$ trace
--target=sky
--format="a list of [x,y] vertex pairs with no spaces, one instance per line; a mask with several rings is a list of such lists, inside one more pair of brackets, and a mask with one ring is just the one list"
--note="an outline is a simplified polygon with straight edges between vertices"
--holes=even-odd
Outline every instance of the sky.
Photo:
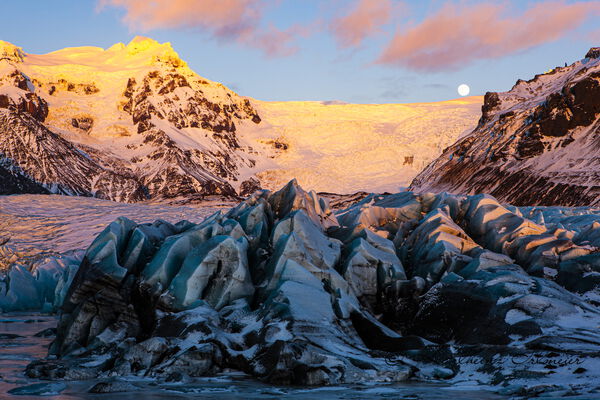
[[269,101],[310,100],[337,100],[355,103],[397,103],[441,101],[459,97],[457,87],[462,84],[470,86],[470,95],[482,95],[488,91],[505,91],[510,89],[517,79],[529,79],[554,67],[581,59],[591,46],[600,46],[600,0],[510,0],[488,1],[463,0],[203,0],[21,0],[0,2],[0,15],[7,16],[0,25],[0,39],[22,47],[26,53],[42,54],[66,47],[85,46],[109,47],[118,42],[128,43],[135,35],[148,36],[160,42],[169,42],[190,67],[200,75],[222,83],[242,95]]

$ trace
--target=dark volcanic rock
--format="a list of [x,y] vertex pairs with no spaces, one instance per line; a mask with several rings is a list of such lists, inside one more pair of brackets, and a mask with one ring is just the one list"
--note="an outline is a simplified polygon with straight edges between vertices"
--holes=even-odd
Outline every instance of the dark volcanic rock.
[[116,171],[98,163],[70,142],[48,129],[32,115],[9,109],[0,110],[0,173],[8,178],[0,182],[0,191],[6,194],[23,193],[48,193],[97,197],[107,199],[132,202],[142,200],[147,197],[143,187],[130,171]]
[[14,71],[4,76],[0,77],[0,84],[11,86],[19,89],[12,94],[0,94],[0,109],[5,108],[15,111],[29,114],[42,123],[46,118],[48,114],[48,103],[35,93],[33,89],[33,85],[27,77],[16,69]]
[[484,103],[482,107],[482,116],[479,122],[479,125],[482,125],[488,122],[491,116],[495,112],[496,107],[500,105],[500,100],[497,92],[486,92],[484,99]]
[[49,194],[49,191],[29,177],[19,168],[4,160],[0,165],[0,195],[28,193],[29,194]]
[[588,52],[585,57],[588,58],[600,58],[600,47],[592,47]]
[[242,182],[240,186],[239,193],[240,196],[243,197],[249,196],[255,192],[261,189],[260,182],[255,178],[251,178],[247,180]]
[[89,132],[92,128],[94,123],[93,118],[85,116],[79,116],[81,117],[72,118],[71,121],[71,125],[76,128],[80,129],[85,132]]

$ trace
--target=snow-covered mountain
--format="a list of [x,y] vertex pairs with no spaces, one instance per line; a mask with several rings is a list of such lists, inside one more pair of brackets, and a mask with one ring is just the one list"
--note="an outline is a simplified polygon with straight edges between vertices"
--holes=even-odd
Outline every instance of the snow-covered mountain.
[[90,196],[127,202],[149,199],[198,199],[210,195],[232,196],[248,194],[258,187],[274,188],[294,177],[317,190],[341,193],[392,190],[407,184],[430,161],[463,132],[475,125],[481,98],[476,97],[440,103],[405,105],[358,105],[311,102],[270,103],[242,97],[220,84],[201,77],[189,68],[168,43],[161,44],[149,38],[137,37],[126,45],[119,43],[107,49],[95,47],[68,48],[43,55],[28,54],[14,44],[0,42],[0,193],[50,193]]
[[53,193],[93,196],[120,201],[136,201],[151,197],[189,196],[211,194],[235,195],[234,183],[240,175],[240,170],[252,166],[254,162],[242,151],[236,137],[236,123],[244,119],[261,121],[250,103],[221,85],[201,78],[188,68],[168,44],[160,44],[150,39],[138,37],[127,45],[118,44],[106,50],[93,47],[69,48],[40,56],[23,53],[21,49],[4,41],[0,46],[0,74],[2,81],[0,92],[0,128],[3,139],[0,146],[6,168],[15,176],[25,177]]
[[555,68],[528,81],[519,80],[510,91],[503,93],[490,92],[486,94],[481,118],[476,129],[445,150],[442,155],[417,176],[410,186],[413,191],[445,191],[468,194],[485,192],[493,195],[502,201],[517,205],[598,205],[600,201],[600,48],[592,48],[583,59],[568,66]]

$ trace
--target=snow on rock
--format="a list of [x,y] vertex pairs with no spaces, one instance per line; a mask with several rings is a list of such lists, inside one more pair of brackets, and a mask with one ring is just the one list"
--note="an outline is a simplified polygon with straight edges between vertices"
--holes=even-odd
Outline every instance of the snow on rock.
[[587,52],[585,57],[588,58],[592,59],[596,59],[600,58],[600,47],[593,47]]
[[[61,379],[139,375],[171,380],[210,375],[226,369],[240,370],[259,379],[278,384],[323,385],[367,381],[402,381],[411,378],[500,385],[511,383],[544,385],[552,382],[553,377],[574,375],[576,366],[560,360],[574,356],[589,366],[598,363],[600,304],[593,299],[600,288],[596,281],[584,279],[597,269],[594,257],[600,250],[590,244],[598,235],[600,212],[595,209],[519,208],[499,204],[493,196],[463,196],[405,193],[390,195],[373,195],[338,213],[335,225],[325,199],[307,193],[293,181],[277,192],[259,191],[226,213],[218,212],[197,225],[186,221],[173,225],[162,221],[141,225],[121,217],[107,227],[89,247],[63,301],[57,336],[50,349],[51,358],[30,363],[26,373],[31,377]],[[588,370],[590,375],[572,388],[584,392],[594,389],[586,383],[599,378],[597,370]],[[558,360],[551,368],[538,365],[541,359]],[[534,215],[543,225],[529,220]]]
[[23,62],[24,54],[21,48],[14,45],[6,41],[0,40],[0,60],[7,60],[13,62]]
[[503,93],[488,92],[485,96],[481,117],[476,128],[447,149],[415,178],[410,186],[410,190],[474,194],[479,193],[488,193],[503,201],[518,205],[560,205],[564,206],[595,205],[600,201],[598,181],[598,156],[599,148],[596,137],[600,129],[600,61],[597,48],[592,48],[585,58],[568,66],[555,68],[528,81],[518,80],[510,91]]
[[18,112],[26,113],[32,116],[37,120],[43,122],[46,118],[48,114],[48,106],[47,102],[37,95],[29,78],[16,69],[11,69],[9,64],[0,60],[0,67],[4,75],[1,79],[2,86],[0,86],[0,108],[12,110]]
[[325,104],[318,102],[269,103],[242,97],[222,85],[199,76],[182,60],[169,43],[159,43],[149,38],[136,37],[127,45],[120,43],[105,49],[94,47],[67,48],[42,55],[28,54],[10,43],[0,42],[0,135],[12,137],[0,149],[0,193],[50,193],[96,197],[125,202],[137,202],[145,199],[198,201],[210,195],[234,198],[249,195],[259,188],[276,189],[297,175],[301,182],[321,191],[348,193],[360,190],[378,191],[398,189],[399,185],[406,185],[419,170],[476,123],[480,97],[427,104],[371,105]]
[[[53,193],[71,195],[94,195],[95,197],[123,201],[139,201],[146,197],[145,190],[137,178],[129,171],[115,171],[102,165],[64,138],[48,129],[41,123],[48,112],[44,100],[30,92],[26,93],[36,99],[30,101],[20,93],[16,100],[11,98],[4,108],[2,102],[2,94],[0,94],[0,134],[3,138],[0,142],[0,151],[3,155],[0,170],[4,170],[8,176],[12,176],[7,186],[2,182],[0,193],[9,194],[21,191],[31,185],[34,193]],[[16,185],[11,184],[11,180],[18,180]],[[19,178],[26,183],[18,182]]]
[[[248,100],[240,97],[222,85],[199,77],[179,57],[169,43],[161,44],[149,38],[137,37],[127,45],[116,45],[106,50],[93,47],[69,48],[43,55],[27,54],[4,42],[0,48],[0,90],[1,134],[14,137],[15,141],[3,142],[3,162],[9,164],[6,174],[41,186],[49,193],[88,196],[127,202],[183,196],[192,199],[210,195],[235,196],[244,190],[253,190],[257,181],[243,182],[254,161],[240,144],[235,127],[243,118],[258,123],[260,118]],[[32,190],[20,182],[2,190],[8,193],[19,193]]]

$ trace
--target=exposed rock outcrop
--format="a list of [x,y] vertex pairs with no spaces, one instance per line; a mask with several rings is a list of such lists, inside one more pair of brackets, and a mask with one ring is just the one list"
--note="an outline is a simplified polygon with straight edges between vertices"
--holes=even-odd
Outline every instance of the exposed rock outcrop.
[[10,43],[2,40],[0,40],[0,60],[6,60],[12,62],[18,63],[23,61],[24,54],[21,48]]
[[27,176],[20,168],[14,166],[7,160],[2,160],[0,163],[0,179],[3,183],[0,187],[0,195],[4,195],[18,193],[47,194],[51,193],[47,189]]
[[447,191],[455,193],[489,193],[503,201],[518,205],[561,205],[565,206],[594,205],[600,203],[598,154],[600,147],[596,138],[600,130],[600,60],[597,47],[587,53],[586,58],[569,66],[555,68],[528,81],[519,80],[511,90],[505,93],[487,93],[478,127],[456,143],[444,150],[443,154],[413,180],[410,190],[421,191]]
[[47,102],[35,93],[34,86],[27,76],[16,69],[12,69],[12,71],[0,77],[0,109],[8,109],[16,112],[27,113],[42,123],[46,118],[48,114],[48,106]]
[[588,58],[600,58],[600,47],[592,47],[588,52],[585,57]]
[[[11,187],[24,185],[28,192],[41,193],[48,192],[69,195],[90,196],[118,201],[133,202],[148,198],[146,190],[130,170],[115,170],[100,164],[76,146],[49,130],[32,115],[8,109],[0,109],[0,155],[4,169],[10,172],[19,181],[12,183]],[[0,185],[4,193],[14,193],[6,184],[10,182],[3,181]]]

